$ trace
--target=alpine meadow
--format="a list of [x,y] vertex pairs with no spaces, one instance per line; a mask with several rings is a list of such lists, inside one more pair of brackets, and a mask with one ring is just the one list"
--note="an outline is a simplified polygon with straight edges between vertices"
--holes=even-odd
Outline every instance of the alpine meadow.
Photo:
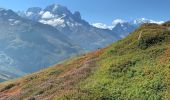
[[[139,1],[131,0],[124,1],[122,0],[116,0],[100,1],[96,0],[78,1],[57,0],[41,1],[27,0],[23,1],[12,0],[0,1],[0,84],[0,100],[170,100],[170,27],[169,14],[167,14],[167,9],[170,9],[168,0],[148,0]],[[19,4],[22,6],[17,6]]]

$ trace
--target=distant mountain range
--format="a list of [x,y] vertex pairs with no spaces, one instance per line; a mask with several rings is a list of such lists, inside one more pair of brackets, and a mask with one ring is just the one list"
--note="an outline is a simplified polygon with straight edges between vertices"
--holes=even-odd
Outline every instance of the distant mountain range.
[[94,23],[92,24],[93,26],[98,28],[111,30],[113,33],[114,34],[115,34],[122,38],[126,37],[128,35],[136,29],[141,25],[145,23],[152,23],[161,24],[165,22],[163,21],[156,21],[144,18],[138,18],[140,19],[136,19],[131,21],[127,21],[120,19],[113,20],[112,25],[108,25],[101,23]]
[[82,19],[80,13],[77,11],[73,13],[63,6],[57,4],[53,4],[48,6],[44,9],[37,7],[28,8],[28,10],[24,12],[15,12],[11,10],[1,8],[0,11],[0,71],[1,72],[0,76],[0,81],[1,81],[25,75],[42,69],[49,66],[57,63],[61,61],[74,55],[81,54],[90,51],[96,50],[96,49],[105,47],[110,44],[126,36],[135,29],[143,23],[147,22],[138,20],[133,23],[125,22],[120,20],[116,20],[114,26],[108,27],[111,29],[98,27],[90,24],[86,21]]
[[88,51],[91,50],[95,50],[95,49],[104,47],[109,44],[119,39],[120,39],[120,37],[114,34],[113,35],[111,30],[96,28],[91,25],[86,21],[82,19],[80,13],[77,11],[73,13],[69,11],[66,7],[57,4],[53,4],[53,5],[48,6],[44,9],[38,7],[34,7],[30,8],[25,12],[21,13],[20,11],[19,15],[27,19],[45,24],[46,24],[50,25],[54,27],[58,30],[60,31],[75,43],[78,43],[80,47]]
[[[69,37],[72,40],[76,43],[80,43],[78,44],[83,48],[87,50],[93,50],[97,48],[102,47],[105,45],[108,45],[108,41],[110,44],[110,39],[107,38],[110,37],[111,37],[111,41],[115,41],[119,39],[123,38],[133,31],[141,25],[145,23],[155,23],[160,24],[164,22],[162,21],[157,21],[151,20],[144,18],[136,19],[132,21],[128,21],[130,22],[121,19],[117,19],[112,22],[112,25],[109,26],[105,24],[99,23],[95,23],[91,25],[86,21],[81,18],[81,16],[80,12],[77,11],[73,13],[65,7],[61,5],[55,4],[51,5],[50,5],[44,9],[37,7],[27,8],[29,9],[25,12],[19,12],[19,15],[25,18],[38,22],[45,24],[51,25],[52,26],[59,30]],[[106,36],[106,34],[109,35],[113,35],[111,36]],[[108,39],[103,39],[103,37],[105,37]],[[101,35],[102,37],[102,38],[100,37]]]
[[115,41],[125,37],[130,33],[132,32],[141,25],[145,23],[155,23],[160,24],[164,22],[162,21],[157,21],[151,20],[144,18],[137,19],[129,22],[126,21],[121,19],[117,19],[112,22],[112,25],[109,26],[105,24],[99,23],[95,23],[91,25],[86,21],[81,18],[81,16],[80,12],[76,11],[77,12],[72,13],[68,8],[58,4],[54,4],[47,6],[45,9],[37,7],[28,8],[27,11],[18,13],[21,17],[45,24],[51,25],[60,31],[64,34],[75,43],[78,43],[80,47],[88,51],[91,50],[95,50],[96,48],[100,48],[104,47],[109,44]]
[[92,26],[87,22],[82,19],[79,12],[75,12],[73,15],[66,7],[54,4],[47,7],[43,10],[39,8],[35,7],[34,8],[30,8],[24,13],[17,13],[11,10],[1,8],[0,11],[0,68],[0,72],[2,72],[0,75],[0,81],[2,81],[21,76],[34,72],[38,71],[49,66],[57,63],[65,59],[74,56],[72,55],[82,54],[82,53],[104,47],[109,44],[119,39],[119,37],[113,35],[110,30],[100,29]]
[[[38,22],[30,21],[32,20],[25,19],[19,16],[14,12],[12,10],[0,9],[0,70],[1,74],[5,75],[7,74],[12,77],[16,77],[24,75],[28,73],[34,72],[44,68],[50,65],[52,65],[73,55],[80,53],[80,52],[84,50],[77,45],[72,42],[69,38],[53,27],[49,25],[42,24]],[[2,78],[0,77],[0,79],[4,79]]]

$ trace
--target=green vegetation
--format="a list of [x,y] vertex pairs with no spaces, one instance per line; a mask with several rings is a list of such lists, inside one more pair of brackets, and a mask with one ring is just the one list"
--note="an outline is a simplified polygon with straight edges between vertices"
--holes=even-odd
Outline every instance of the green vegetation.
[[[157,100],[170,99],[169,89],[169,85],[170,65],[166,63],[161,63],[161,59],[164,58],[164,55],[167,50],[170,49],[170,32],[165,27],[154,24],[145,24],[140,28],[126,38],[118,42],[107,48],[106,52],[100,56],[100,62],[97,62],[97,65],[100,66],[91,76],[84,80],[80,82],[77,86],[82,93],[75,93],[63,96],[59,98],[83,99],[102,100],[116,100],[114,99],[123,100]],[[142,30],[141,38],[138,41],[138,36]]]
[[170,21],[166,22],[162,25],[164,26],[166,26],[170,27]]
[[[0,89],[2,89],[10,84],[16,84],[15,86],[6,89],[0,92],[0,94],[12,93],[7,95],[7,97],[11,97],[19,99],[27,98],[31,100],[38,99],[46,99],[67,100],[169,100],[170,98],[170,32],[167,25],[145,24],[135,31],[126,38],[117,42],[106,48],[85,55],[80,57],[77,57],[50,68],[42,71],[11,82],[0,84]],[[13,91],[17,89],[19,91]],[[17,94],[17,97],[14,96]]]

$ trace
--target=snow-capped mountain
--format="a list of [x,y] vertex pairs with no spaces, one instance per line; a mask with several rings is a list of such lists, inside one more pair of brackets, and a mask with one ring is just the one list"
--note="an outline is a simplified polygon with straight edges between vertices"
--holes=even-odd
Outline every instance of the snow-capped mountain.
[[123,22],[125,23],[118,23],[112,28],[112,32],[118,35],[122,38],[126,37],[128,35],[130,35],[128,34],[132,32],[138,27],[136,26],[135,26],[127,22]]
[[97,28],[104,29],[108,29],[113,30],[111,29],[115,26],[111,25],[109,27],[109,25],[101,23],[94,23],[91,25]]
[[126,23],[126,21],[121,19],[116,19],[114,20],[113,20],[111,25],[109,25],[102,23],[92,23],[92,26],[102,29],[107,29],[112,30],[117,24],[121,24]]
[[111,32],[122,38],[126,37],[128,34],[132,32],[136,29],[141,25],[145,23],[152,23],[161,24],[165,22],[163,21],[156,21],[144,18],[139,18],[141,19],[137,19],[130,21],[126,21],[121,19],[117,19],[113,20],[112,24],[111,25],[107,25],[102,23],[93,23],[92,25],[95,27],[103,29],[108,29],[113,31]]
[[28,73],[34,72],[39,70],[45,67],[55,64],[60,61],[73,55],[77,54],[82,51],[82,49],[66,36],[64,35],[59,31],[55,28],[49,25],[47,25],[22,18],[16,14],[16,13],[11,10],[1,9],[0,10],[0,64],[0,81],[11,77],[16,77],[24,75]]
[[141,19],[137,19],[130,22],[132,25],[140,26],[142,24],[146,23],[150,23],[161,24],[165,22],[163,21],[157,21],[144,18],[139,18]]
[[57,4],[54,4],[49,6],[44,9],[36,7],[30,8],[24,13],[20,14],[23,17],[31,20],[36,21],[41,23],[50,25],[61,31],[64,34],[70,38],[68,39],[70,39],[76,43],[77,43],[83,48],[88,51],[91,50],[95,50],[95,49],[104,47],[109,44],[119,39],[120,39],[120,37],[115,35],[116,34],[112,34],[112,31],[107,29],[102,29],[94,27],[84,20],[81,17],[80,13],[77,11],[73,13],[65,7]]

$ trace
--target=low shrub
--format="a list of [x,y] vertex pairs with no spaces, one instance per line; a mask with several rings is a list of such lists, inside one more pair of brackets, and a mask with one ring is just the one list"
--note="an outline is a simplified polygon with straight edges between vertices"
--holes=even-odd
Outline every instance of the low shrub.
[[[126,73],[131,69],[129,68],[136,65],[134,64],[136,64],[138,60],[128,60],[130,61],[126,61],[121,63],[115,64],[117,65],[112,64],[109,69],[109,72],[113,78],[117,78],[120,77]],[[132,77],[133,75],[132,76],[133,72],[130,76]]]
[[151,46],[155,44],[161,43],[161,42],[165,40],[166,37],[167,36],[162,33],[161,33],[153,36],[146,36],[142,37],[139,41],[139,45],[138,45],[140,49],[146,49]]
[[57,75],[61,73],[63,71],[61,70],[57,70],[50,72],[49,76],[50,75]]
[[170,21],[168,21],[164,23],[163,26],[170,27]]
[[2,92],[6,90],[8,90],[14,87],[16,85],[14,84],[10,84],[6,86],[0,91]]

